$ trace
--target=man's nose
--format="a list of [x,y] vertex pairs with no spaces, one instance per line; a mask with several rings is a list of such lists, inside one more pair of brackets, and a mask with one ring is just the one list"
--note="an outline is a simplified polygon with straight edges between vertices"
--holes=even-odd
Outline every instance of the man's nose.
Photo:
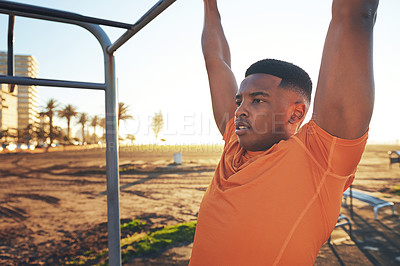
[[246,105],[243,100],[240,105],[237,108],[235,112],[235,116],[238,117],[243,116],[247,117],[248,116],[248,112],[246,106]]

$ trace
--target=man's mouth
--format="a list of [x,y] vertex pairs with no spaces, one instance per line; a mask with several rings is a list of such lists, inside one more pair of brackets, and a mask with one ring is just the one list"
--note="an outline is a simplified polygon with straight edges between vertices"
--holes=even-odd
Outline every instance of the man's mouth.
[[249,124],[243,121],[236,121],[235,124],[235,129],[236,127],[235,133],[239,136],[246,134],[250,129],[251,128]]

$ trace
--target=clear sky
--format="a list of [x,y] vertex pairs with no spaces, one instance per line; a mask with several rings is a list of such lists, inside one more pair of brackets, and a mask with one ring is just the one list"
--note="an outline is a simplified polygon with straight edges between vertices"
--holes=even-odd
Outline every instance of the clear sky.
[[[203,0],[177,0],[174,4],[129,41],[116,52],[116,70],[119,88],[119,100],[130,106],[130,112],[136,119],[121,125],[121,134],[135,134],[138,143],[152,142],[154,138],[150,128],[151,116],[160,109],[164,115],[165,127],[159,136],[171,143],[219,143],[221,139],[213,120],[207,78],[201,52],[200,39],[203,21]],[[242,1],[220,0],[219,5],[226,35],[230,44],[232,56],[232,66],[238,82],[242,80],[246,68],[255,61],[265,58],[276,58],[297,64],[306,70],[316,85],[324,40],[330,17],[331,0],[284,0],[280,1],[252,0]],[[97,82],[104,82],[102,51],[95,38],[88,31],[76,26],[18,17],[15,26],[15,53],[33,55],[39,63],[39,77]],[[400,124],[397,118],[400,96],[399,73],[400,47],[399,20],[400,0],[381,0],[374,36],[374,60],[376,91],[376,104],[370,128],[370,143],[377,142],[394,143],[400,139]],[[59,9],[90,16],[130,23],[137,21],[157,0],[83,0],[18,0],[18,2]],[[57,99],[61,107],[67,104],[75,105],[80,112],[86,112],[90,115],[104,115],[104,92],[96,91],[40,87],[39,94],[41,107],[51,98]],[[6,51],[8,16],[0,14],[0,50]],[[112,42],[116,40],[125,30],[103,27]],[[66,121],[56,120],[58,125],[66,128]]]

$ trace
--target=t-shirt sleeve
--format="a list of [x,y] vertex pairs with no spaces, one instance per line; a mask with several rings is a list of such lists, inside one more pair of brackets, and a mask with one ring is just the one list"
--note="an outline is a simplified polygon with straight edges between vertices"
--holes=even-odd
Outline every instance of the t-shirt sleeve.
[[332,173],[341,176],[349,176],[345,185],[345,190],[352,183],[357,166],[361,159],[368,137],[368,131],[361,137],[357,139],[344,139],[336,137],[321,128],[312,120],[310,122],[304,125],[296,136],[303,142],[306,148],[311,154],[315,160],[322,168],[327,169]]

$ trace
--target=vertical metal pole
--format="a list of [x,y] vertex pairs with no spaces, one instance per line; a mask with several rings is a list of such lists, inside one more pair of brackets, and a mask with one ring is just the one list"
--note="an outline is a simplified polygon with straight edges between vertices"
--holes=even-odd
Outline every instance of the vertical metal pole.
[[105,99],[106,103],[106,152],[107,192],[108,234],[109,260],[109,265],[114,266],[121,265],[120,227],[119,198],[119,167],[118,128],[117,124],[118,104],[116,83],[115,74],[115,60],[113,54],[107,54],[105,65],[106,95]]
[[120,220],[119,195],[119,154],[117,117],[118,111],[118,103],[115,70],[115,59],[112,53],[108,53],[107,50],[111,43],[106,33],[102,30],[100,26],[86,23],[75,23],[90,31],[98,40],[102,47],[104,57],[105,77],[106,91],[105,89],[106,125],[106,164],[107,186],[107,205],[108,227],[108,238],[109,260],[109,265],[114,266],[121,266]]
[[119,195],[119,154],[117,118],[118,104],[115,71],[115,61],[113,53],[108,53],[107,49],[111,44],[110,40],[103,30],[97,25],[76,22],[76,24],[85,28],[91,32],[98,40],[102,47],[104,56],[105,78],[106,89],[105,93],[106,121],[106,164],[107,186],[107,205],[108,229],[109,266],[120,266],[121,264],[120,220]]
[[[14,32],[15,16],[11,14],[9,14],[8,34],[8,46],[7,65],[7,75],[10,76],[14,76]],[[15,84],[9,84],[9,92],[11,93],[13,92],[15,88]]]
[[350,185],[350,211],[351,219],[354,219],[353,214],[353,200],[352,189],[352,185]]

